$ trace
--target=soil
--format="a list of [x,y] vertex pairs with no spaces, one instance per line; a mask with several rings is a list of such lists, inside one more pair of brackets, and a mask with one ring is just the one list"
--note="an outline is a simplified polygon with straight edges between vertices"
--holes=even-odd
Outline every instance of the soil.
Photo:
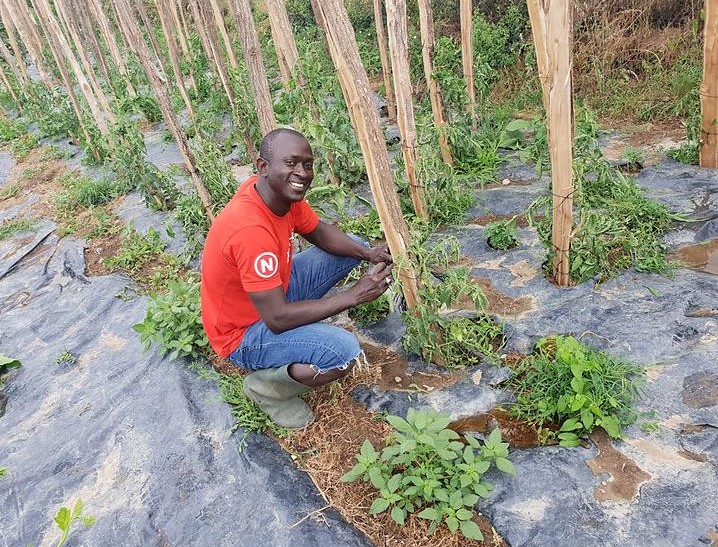
[[488,412],[465,418],[453,422],[447,427],[459,433],[478,433],[487,434],[498,427],[501,433],[502,440],[509,443],[514,448],[526,448],[555,443],[546,442],[542,441],[536,428],[530,424],[512,417],[507,410],[500,408],[494,408]]
[[[472,283],[478,284],[481,288],[488,301],[488,312],[495,315],[517,317],[534,308],[534,303],[531,297],[526,296],[515,299],[503,293],[494,287],[490,279],[485,277],[477,277],[471,276]],[[475,310],[473,301],[469,297],[465,297],[457,303],[456,308],[458,309]]]

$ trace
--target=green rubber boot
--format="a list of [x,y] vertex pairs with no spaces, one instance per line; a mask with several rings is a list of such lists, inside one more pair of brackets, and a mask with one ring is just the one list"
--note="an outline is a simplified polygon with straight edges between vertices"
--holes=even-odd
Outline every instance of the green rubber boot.
[[298,396],[312,389],[296,381],[290,377],[288,370],[289,364],[279,368],[262,369],[251,373],[244,380],[244,391],[245,395],[267,413],[271,420],[279,426],[297,429],[303,428],[311,423],[314,419],[314,414],[307,404]]

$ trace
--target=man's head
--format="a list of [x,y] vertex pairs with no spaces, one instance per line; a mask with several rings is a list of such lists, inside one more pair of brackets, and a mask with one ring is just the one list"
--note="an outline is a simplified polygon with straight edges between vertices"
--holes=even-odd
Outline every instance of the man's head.
[[314,159],[311,147],[305,137],[300,133],[294,130],[286,128],[281,128],[269,132],[261,142],[257,165],[263,197],[272,201],[268,205],[279,210],[287,209],[292,202],[299,201],[303,198],[313,179],[313,163]]

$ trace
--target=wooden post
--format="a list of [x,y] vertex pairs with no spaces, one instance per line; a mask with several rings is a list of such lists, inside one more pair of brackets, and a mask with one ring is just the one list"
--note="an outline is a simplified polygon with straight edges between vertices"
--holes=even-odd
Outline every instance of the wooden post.
[[387,106],[387,116],[389,120],[396,120],[396,110],[395,97],[392,80],[392,68],[387,55],[387,50],[386,35],[383,20],[382,0],[374,0],[373,2],[375,21],[375,26],[382,70]]
[[228,58],[230,62],[230,66],[235,70],[238,66],[237,58],[234,52],[233,45],[230,39],[218,0],[209,0],[214,18],[216,27],[219,31],[223,39]]
[[572,42],[572,8],[570,0],[528,0],[529,11],[535,42],[537,59],[539,68],[543,67],[545,72],[540,75],[543,82],[544,102],[547,111],[549,147],[552,170],[553,215],[552,240],[555,256],[553,266],[553,276],[558,286],[567,286],[569,282],[569,252],[572,228],[573,184],[572,159],[573,113],[571,72],[572,68],[571,46]]
[[158,62],[160,70],[165,74],[167,74],[167,69],[163,59],[162,52],[157,41],[152,22],[149,17],[145,6],[145,2],[136,2],[137,9],[141,20],[146,29],[149,40]]
[[57,84],[52,72],[46,65],[42,55],[42,40],[36,27],[36,23],[25,1],[7,0],[4,3],[8,10],[10,18],[22,40],[34,65],[37,69],[42,80],[48,88],[54,88]]
[[155,0],[155,4],[157,8],[165,40],[167,44],[170,61],[173,71],[178,89],[187,109],[189,116],[193,121],[195,118],[195,113],[190,99],[185,88],[183,75],[181,71],[180,62],[180,56],[177,47],[177,42],[173,34],[174,26],[173,26],[165,4],[162,0]]
[[433,66],[434,44],[433,12],[429,0],[418,0],[420,23],[420,30],[422,38],[422,58],[425,78],[429,92],[434,123],[439,131],[439,143],[442,159],[449,166],[453,166],[453,160],[447,138],[447,125],[444,113],[443,103],[439,86],[433,75],[434,70]]
[[339,80],[345,89],[350,115],[354,121],[366,166],[371,189],[377,209],[403,288],[407,306],[412,310],[419,302],[417,276],[408,255],[409,239],[408,230],[404,221],[393,179],[384,135],[371,98],[372,94],[367,75],[360,59],[356,39],[345,8],[341,0],[314,0],[317,9],[316,18],[325,22],[326,36],[332,58],[337,71],[345,76]]
[[463,72],[467,88],[467,94],[468,98],[467,111],[471,118],[472,124],[472,129],[477,130],[475,91],[473,77],[473,55],[472,32],[472,0],[460,0],[461,41],[462,61]]
[[397,108],[397,117],[401,138],[402,150],[409,189],[415,213],[419,218],[428,219],[425,191],[423,184],[418,178],[416,170],[416,153],[417,141],[412,96],[412,89],[410,77],[406,7],[405,0],[386,0],[388,38],[393,70],[393,77]]
[[17,106],[18,110],[22,111],[23,110],[21,106],[18,98],[16,94],[1,65],[0,66],[0,79],[5,87],[7,88],[8,92]]
[[[212,201],[210,196],[203,184],[196,166],[196,162],[187,142],[186,138],[172,110],[170,99],[163,84],[163,80],[151,58],[150,50],[139,32],[139,24],[127,0],[115,0],[119,15],[128,23],[125,28],[128,32],[126,38],[131,44],[132,49],[137,53],[147,75],[150,85],[159,105],[168,128],[173,135],[183,157],[185,165],[189,173],[194,186],[204,206],[207,216],[211,222],[214,218],[214,214],[212,210]],[[135,3],[144,0],[134,0]]]
[[700,88],[702,121],[701,129],[702,145],[700,149],[700,165],[703,167],[718,168],[718,2],[714,0],[705,0],[704,49],[703,80]]
[[14,55],[14,61],[3,41],[1,44],[3,56],[19,84],[23,85],[30,81],[30,79],[27,73],[23,59],[22,51],[17,42],[14,31],[15,27],[10,16],[8,9],[4,2],[0,2],[0,17],[7,33],[8,39]]
[[[299,53],[296,44],[291,26],[283,0],[265,0],[273,38],[283,80],[286,89],[293,74],[297,71],[299,60]],[[302,82],[298,82],[301,87]]]
[[193,19],[195,22],[195,28],[199,36],[202,47],[209,64],[217,66],[217,62],[214,58],[213,51],[210,45],[206,30],[207,30],[203,15],[200,11],[198,3],[198,0],[189,0],[189,4]]
[[[177,6],[174,0],[159,0],[159,4],[167,11],[168,9],[174,24],[174,28],[182,50],[182,54],[185,58],[190,56],[190,51],[188,43],[188,38],[185,32],[185,28],[182,23],[182,20],[179,13],[182,9],[181,5]],[[191,67],[189,70],[189,81],[191,89],[197,90],[197,85],[195,76]]]
[[111,82],[110,73],[94,29],[87,11],[87,2],[83,1],[79,2],[75,1],[73,8],[78,17],[79,25],[82,33],[90,46],[95,63],[99,66],[101,72],[108,84]]
[[123,76],[128,94],[133,98],[137,95],[131,80],[128,69],[120,52],[120,48],[115,36],[111,22],[98,0],[87,0],[86,4],[89,8],[94,19],[106,44],[115,65],[122,76]]
[[224,58],[219,48],[214,31],[210,22],[209,6],[206,0],[197,0],[192,3],[193,15],[197,24],[203,27],[206,45],[210,52],[208,58],[214,63],[221,82],[229,101],[231,107],[235,106],[235,95]]
[[262,136],[277,127],[265,69],[262,59],[260,45],[250,5],[249,0],[229,0],[230,5],[240,39],[244,57],[248,70],[248,74],[257,112]]

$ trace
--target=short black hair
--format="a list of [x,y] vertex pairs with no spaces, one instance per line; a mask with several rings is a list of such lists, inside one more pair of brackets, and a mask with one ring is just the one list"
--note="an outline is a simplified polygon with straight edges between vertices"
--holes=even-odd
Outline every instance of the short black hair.
[[300,132],[290,128],[285,127],[272,130],[265,135],[260,144],[259,151],[259,156],[268,162],[271,160],[274,150],[274,144],[277,138],[283,134],[288,134],[296,136],[306,140],[306,137]]

